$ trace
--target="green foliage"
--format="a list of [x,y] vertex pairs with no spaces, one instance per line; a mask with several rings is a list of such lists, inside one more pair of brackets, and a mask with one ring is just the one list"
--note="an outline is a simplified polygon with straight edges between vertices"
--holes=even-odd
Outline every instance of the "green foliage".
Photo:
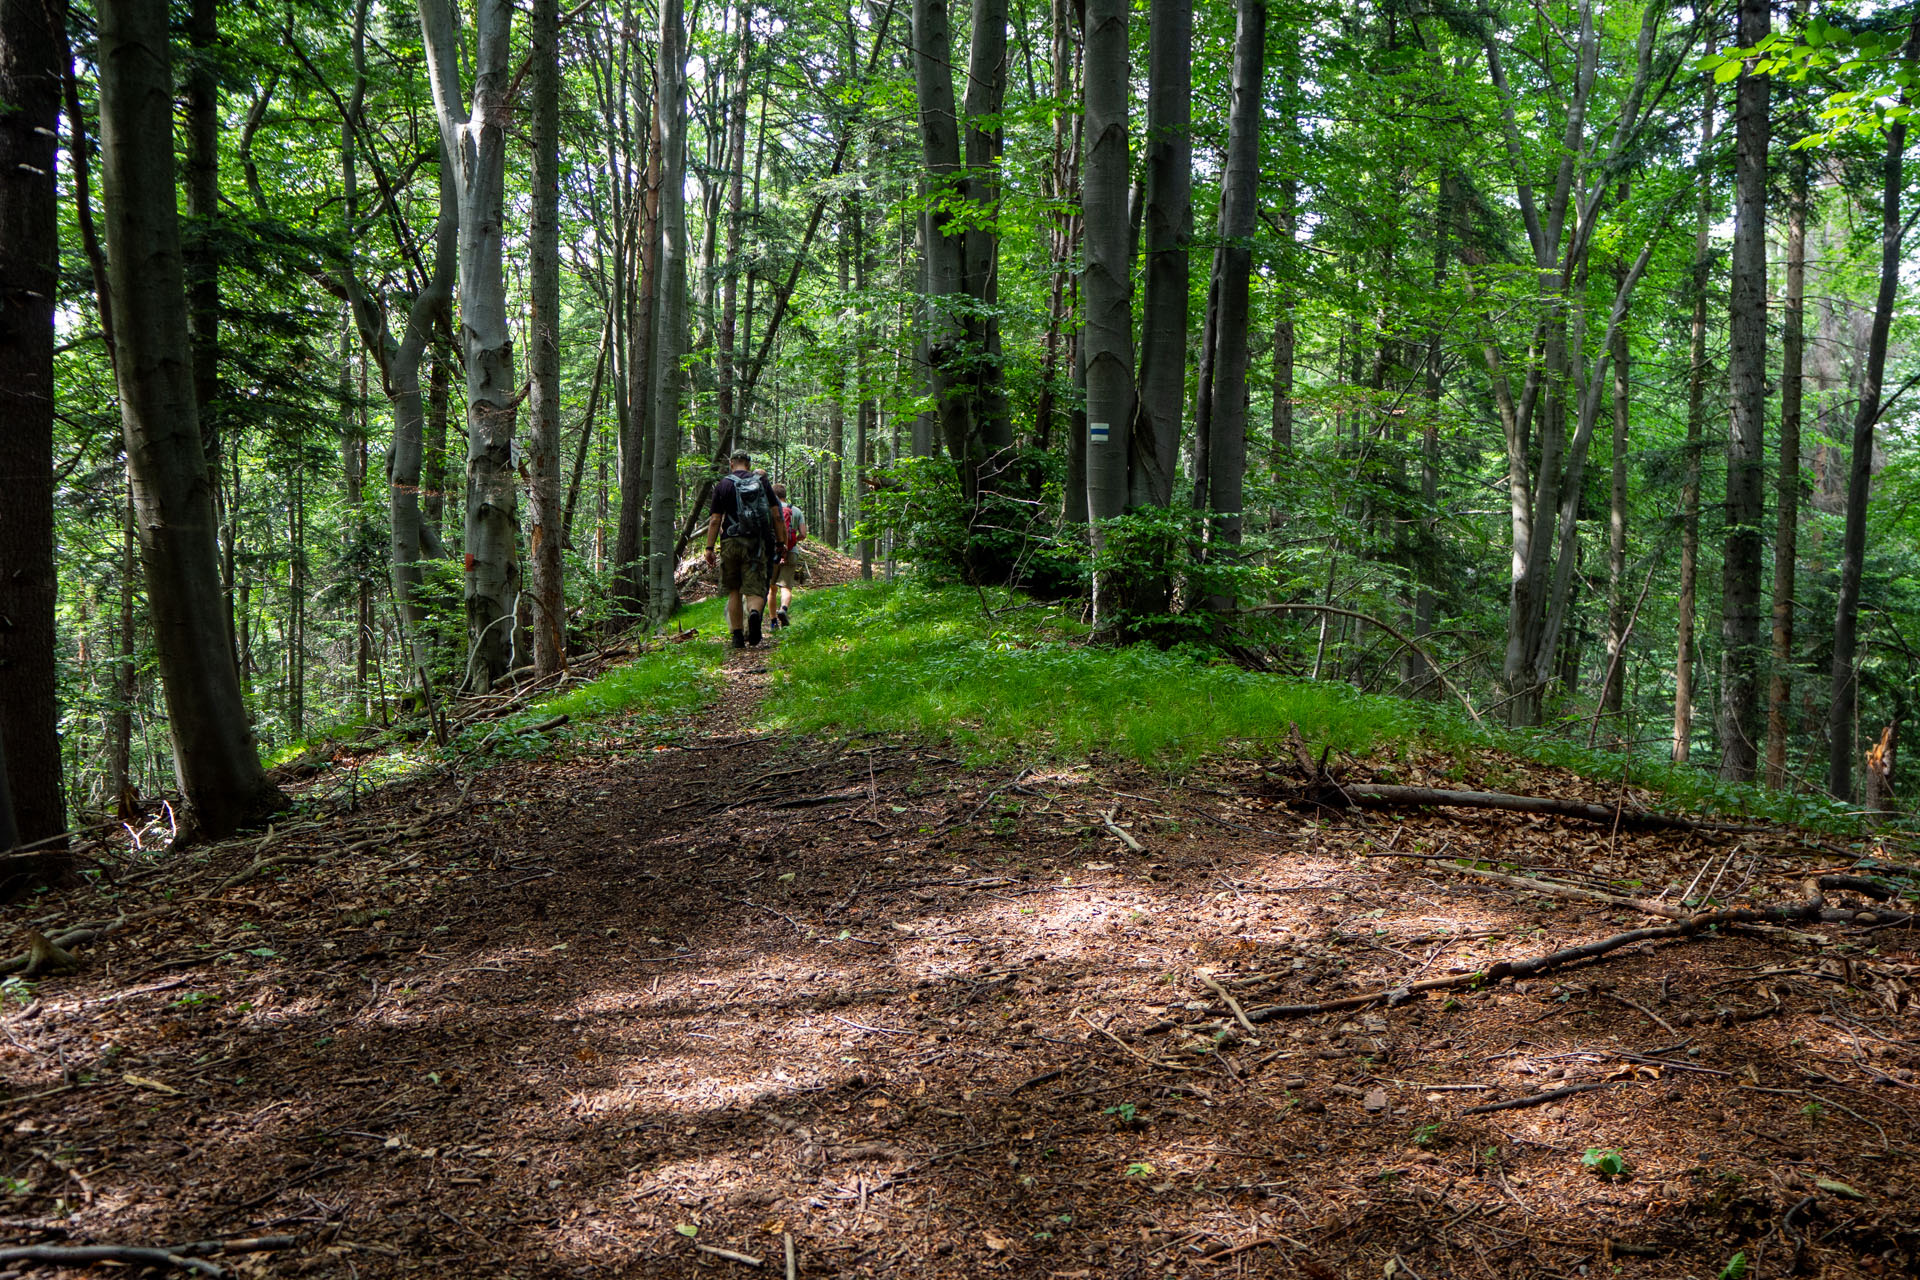
[[1717,1280],[1745,1280],[1750,1272],[1749,1261],[1743,1250],[1735,1253],[1717,1274]]
[[851,537],[880,539],[891,535],[896,554],[912,562],[929,581],[1022,585],[1050,594],[1080,590],[1085,582],[1084,554],[1076,539],[1059,531],[1063,460],[1048,452],[1023,448],[1005,458],[991,489],[983,493],[977,507],[967,502],[954,463],[939,457],[905,457],[881,470]]
[[1589,1147],[1582,1156],[1581,1164],[1585,1168],[1608,1180],[1624,1176],[1631,1170],[1620,1149]]

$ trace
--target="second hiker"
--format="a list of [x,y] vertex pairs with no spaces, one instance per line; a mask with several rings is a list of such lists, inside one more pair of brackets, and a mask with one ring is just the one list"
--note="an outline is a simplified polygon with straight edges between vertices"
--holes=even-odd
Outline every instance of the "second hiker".
[[753,470],[749,453],[739,449],[730,456],[730,473],[715,484],[707,533],[706,562],[710,568],[717,568],[720,585],[728,594],[726,610],[734,648],[760,644],[762,623],[769,583],[782,549],[771,486],[765,473]]
[[789,613],[796,586],[806,580],[806,568],[797,555],[797,545],[806,539],[807,527],[803,512],[797,506],[787,503],[788,488],[784,482],[774,482],[772,491],[778,503],[785,531],[785,540],[781,560],[774,577],[775,604],[774,625],[782,627],[790,625]]

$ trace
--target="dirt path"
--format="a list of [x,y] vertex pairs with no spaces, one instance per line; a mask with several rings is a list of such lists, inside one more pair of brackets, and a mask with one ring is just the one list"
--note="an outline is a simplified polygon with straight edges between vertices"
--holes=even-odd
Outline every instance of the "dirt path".
[[[1908,1275],[1920,1256],[1913,1068],[1920,1065],[1905,989],[1914,943],[1905,935],[1840,957],[1778,935],[1648,947],[1554,981],[1260,1027],[1259,1035],[1210,1041],[1167,1025],[1201,1018],[1213,1001],[1195,971],[1237,982],[1246,1005],[1331,997],[1615,932],[1632,922],[1449,874],[1445,864],[1365,855],[1474,848],[1475,854],[1656,885],[1720,861],[1732,847],[1495,814],[1326,827],[1266,800],[1244,765],[1185,778],[1179,787],[1131,767],[969,770],[909,743],[766,740],[754,730],[765,651],[733,656],[728,693],[677,747],[642,731],[591,756],[500,765],[405,837],[239,887],[117,934],[1,1015],[3,1237],[11,1243],[174,1244],[223,1236],[294,1233],[297,1246],[220,1262],[232,1275],[626,1277],[747,1273],[701,1245],[764,1261],[772,1275],[791,1236],[801,1277],[1713,1275],[1744,1250],[1756,1274]],[[346,822],[403,833],[460,795],[452,780],[381,792]],[[1582,1081],[1606,1086],[1539,1107],[1467,1116],[1473,1105]],[[249,851],[214,860],[175,899],[209,892]],[[1727,872],[1771,893],[1751,839]],[[86,893],[34,907],[64,921],[98,912]],[[1583,1154],[1617,1149],[1627,1172],[1583,1168]],[[126,887],[129,909],[154,905],[159,891]],[[339,849],[330,829],[288,848]]]

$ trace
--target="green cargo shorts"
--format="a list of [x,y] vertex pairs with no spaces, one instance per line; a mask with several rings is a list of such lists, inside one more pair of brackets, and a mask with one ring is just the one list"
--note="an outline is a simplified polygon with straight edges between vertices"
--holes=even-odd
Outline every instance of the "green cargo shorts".
[[724,591],[740,590],[746,598],[763,598],[768,594],[769,576],[764,549],[744,539],[727,538],[721,541],[718,553],[720,584]]

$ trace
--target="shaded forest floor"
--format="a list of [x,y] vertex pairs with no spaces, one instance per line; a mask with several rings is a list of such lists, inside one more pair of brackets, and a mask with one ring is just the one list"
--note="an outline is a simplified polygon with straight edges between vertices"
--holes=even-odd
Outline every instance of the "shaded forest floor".
[[[45,925],[152,910],[84,952],[81,972],[14,990],[0,1017],[0,1236],[9,1244],[141,1244],[292,1234],[291,1249],[212,1260],[229,1275],[614,1277],[740,1274],[785,1274],[789,1236],[799,1276],[1717,1277],[1742,1253],[1750,1275],[1901,1275],[1920,1266],[1920,1043],[1907,997],[1917,952],[1911,931],[1770,930],[1644,945],[1554,977],[1209,1035],[1224,1012],[1201,973],[1255,1005],[1326,1000],[1619,933],[1643,918],[1460,875],[1458,855],[1650,892],[1719,878],[1719,900],[1785,902],[1813,870],[1847,866],[1845,852],[1783,834],[1628,834],[1493,812],[1323,817],[1287,808],[1265,770],[1229,761],[1174,779],[1125,764],[972,770],[910,741],[767,738],[754,727],[767,679],[765,649],[731,655],[723,699],[676,737],[647,728],[570,759],[537,759],[385,789],[326,822],[33,903]],[[1469,781],[1610,800],[1606,785],[1491,759]],[[1469,1116],[1467,1108],[1582,1083],[1606,1085],[1541,1105]],[[291,856],[263,877],[218,889],[257,857]]]

